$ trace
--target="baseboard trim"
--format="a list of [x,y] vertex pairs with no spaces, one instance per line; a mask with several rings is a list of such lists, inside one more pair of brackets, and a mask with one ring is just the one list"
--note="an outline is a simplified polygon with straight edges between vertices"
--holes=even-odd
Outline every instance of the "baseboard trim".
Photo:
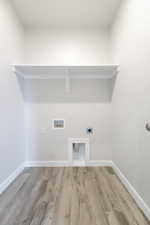
[[84,165],[71,165],[70,162],[66,161],[28,161],[25,163],[25,167],[60,167],[65,166],[63,167],[80,166],[111,166],[113,165],[112,161],[106,160],[107,161],[103,160],[97,161],[91,160],[89,161]]
[[0,194],[2,194],[9,186],[20,174],[24,169],[24,163],[16,169],[5,181],[0,184]]
[[146,216],[149,221],[150,221],[150,209],[149,207],[142,198],[139,194],[131,184],[125,176],[117,166],[116,164],[112,162],[112,166],[114,169],[114,170],[122,182],[129,192],[136,202],[139,207],[143,212],[145,216]]
[[58,167],[65,166],[69,166],[68,162],[66,161],[29,161],[25,162],[25,167]]
[[85,164],[87,165],[85,166],[111,166],[112,167],[113,166],[113,162],[110,160],[91,160]]

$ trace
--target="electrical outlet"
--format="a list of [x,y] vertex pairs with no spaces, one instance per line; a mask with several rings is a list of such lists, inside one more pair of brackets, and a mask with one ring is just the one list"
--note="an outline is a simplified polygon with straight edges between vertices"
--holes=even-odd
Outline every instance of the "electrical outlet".
[[93,128],[89,128],[91,127],[87,128],[86,129],[86,133],[89,134],[93,134]]

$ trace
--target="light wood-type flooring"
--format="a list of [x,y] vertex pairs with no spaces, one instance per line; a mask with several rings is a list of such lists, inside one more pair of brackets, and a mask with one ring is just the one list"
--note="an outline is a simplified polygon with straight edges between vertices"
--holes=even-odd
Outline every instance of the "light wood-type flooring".
[[25,169],[24,171],[15,181],[0,197],[0,225],[148,225],[149,223],[132,198],[113,171],[112,167],[65,167],[59,168],[52,167],[50,168],[33,168]]

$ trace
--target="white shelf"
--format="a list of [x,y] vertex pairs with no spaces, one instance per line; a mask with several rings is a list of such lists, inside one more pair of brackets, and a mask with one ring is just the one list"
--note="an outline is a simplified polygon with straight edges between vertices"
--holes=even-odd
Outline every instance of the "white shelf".
[[45,65],[39,65],[20,64],[16,65],[13,65],[13,70],[17,75],[21,76],[25,79],[111,79],[115,76],[117,75],[119,65],[81,65],[71,66]]
[[70,89],[71,84],[70,86],[71,79],[111,79],[117,75],[118,71],[118,65],[87,65],[83,66],[83,65],[72,66],[44,65],[37,65],[21,64],[19,65],[13,65],[13,70],[15,74],[20,76],[24,78],[25,79],[65,79],[65,91],[69,93],[71,88]]

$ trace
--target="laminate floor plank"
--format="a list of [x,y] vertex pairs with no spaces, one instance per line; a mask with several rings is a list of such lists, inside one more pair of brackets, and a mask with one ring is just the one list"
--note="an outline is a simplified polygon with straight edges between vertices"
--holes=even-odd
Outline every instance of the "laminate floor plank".
[[111,167],[53,167],[49,168],[31,168],[24,170],[22,174],[14,181],[4,193],[0,195],[0,225],[149,225],[149,222],[136,204],[132,197],[123,185]]

